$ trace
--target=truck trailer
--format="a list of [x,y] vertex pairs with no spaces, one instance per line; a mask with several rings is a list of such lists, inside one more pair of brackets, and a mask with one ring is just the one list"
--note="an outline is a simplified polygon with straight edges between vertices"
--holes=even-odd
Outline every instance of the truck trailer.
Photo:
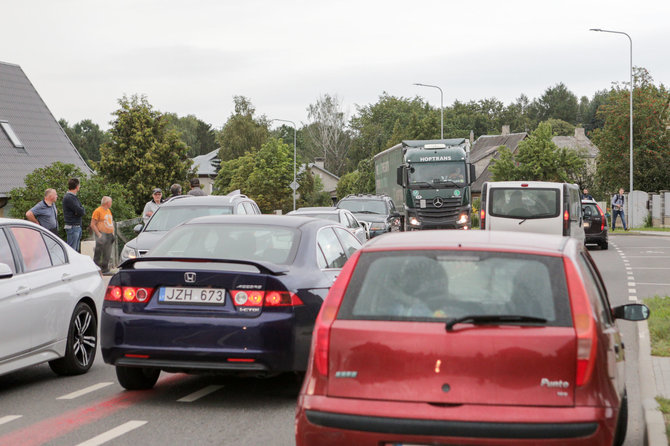
[[470,142],[466,139],[457,139],[425,140],[406,140],[374,156],[376,193],[389,195],[398,209],[402,209],[404,215],[402,227],[406,230],[437,229],[470,229],[471,197],[470,185],[475,181],[475,166],[469,162]]

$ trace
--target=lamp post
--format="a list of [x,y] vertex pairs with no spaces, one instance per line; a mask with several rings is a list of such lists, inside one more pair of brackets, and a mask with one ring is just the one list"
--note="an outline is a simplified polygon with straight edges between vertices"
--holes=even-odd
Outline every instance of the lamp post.
[[279,119],[271,119],[271,121],[277,121],[286,122],[292,124],[294,130],[294,134],[293,169],[293,181],[290,186],[293,191],[293,210],[296,210],[296,191],[298,187],[296,180],[296,145],[297,129],[296,125],[293,121],[289,120]]
[[443,128],[443,92],[441,88],[439,86],[420,83],[415,83],[412,85],[427,87],[436,88],[440,91],[441,99],[441,105],[440,109],[441,113],[441,139],[444,139]]
[[633,189],[633,73],[632,56],[633,52],[632,45],[632,38],[627,33],[619,31],[599,29],[590,29],[590,31],[620,34],[625,35],[629,39],[630,45],[630,101],[630,123],[629,154],[630,159],[629,174],[629,193],[632,193]]

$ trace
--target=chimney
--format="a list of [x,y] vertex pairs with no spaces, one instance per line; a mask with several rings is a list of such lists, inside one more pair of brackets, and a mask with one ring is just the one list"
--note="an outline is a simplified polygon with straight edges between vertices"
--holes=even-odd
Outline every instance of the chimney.
[[585,129],[583,128],[575,128],[575,130],[574,135],[576,139],[586,139],[585,133]]
[[321,157],[318,157],[314,159],[314,162],[315,166],[325,170],[325,158]]
[[501,136],[505,136],[510,135],[510,126],[508,125],[503,125],[502,128],[502,132]]
[[471,129],[470,134],[470,135],[469,139],[471,144],[475,143],[474,142],[474,133]]

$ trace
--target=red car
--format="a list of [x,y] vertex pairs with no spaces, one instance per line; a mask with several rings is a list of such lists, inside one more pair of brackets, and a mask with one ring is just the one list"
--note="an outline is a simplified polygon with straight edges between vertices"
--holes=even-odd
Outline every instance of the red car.
[[650,310],[640,303],[611,308],[603,281],[583,243],[576,239],[550,235],[485,231],[421,231],[383,235],[370,241],[348,261],[327,296],[316,321],[307,373],[300,393],[296,415],[296,445],[359,445],[621,445],[625,438],[627,415],[623,346],[615,319],[645,320]]

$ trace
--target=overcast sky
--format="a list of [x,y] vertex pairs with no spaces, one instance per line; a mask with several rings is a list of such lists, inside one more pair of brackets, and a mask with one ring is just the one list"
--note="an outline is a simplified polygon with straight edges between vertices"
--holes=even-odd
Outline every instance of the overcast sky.
[[143,94],[159,111],[194,115],[220,129],[233,111],[233,95],[248,96],[260,115],[308,123],[306,108],[322,94],[338,95],[349,117],[360,106],[375,103],[384,91],[393,96],[422,96],[434,106],[440,106],[439,90],[411,85],[416,82],[437,85],[444,90],[444,104],[494,97],[508,104],[524,92],[530,99],[540,96],[546,88],[562,82],[579,97],[610,86],[611,82],[629,79],[629,42],[625,36],[587,31],[596,28],[625,31],[633,38],[633,65],[647,68],[657,83],[670,84],[670,0],[641,1],[564,1],[388,0],[382,1],[180,0],[27,0],[6,2],[0,10],[0,61],[20,65],[57,119],[65,118],[71,125],[88,117],[106,129],[122,95]]

